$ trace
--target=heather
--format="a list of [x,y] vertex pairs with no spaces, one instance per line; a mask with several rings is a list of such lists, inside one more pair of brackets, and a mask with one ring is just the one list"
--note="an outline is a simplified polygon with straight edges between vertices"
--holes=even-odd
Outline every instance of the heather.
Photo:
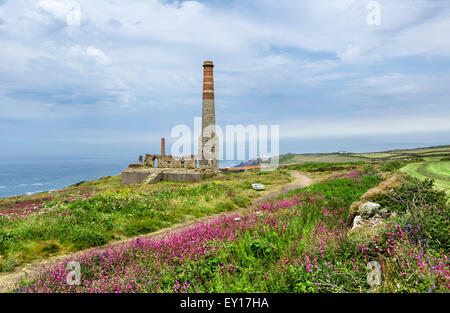
[[[83,283],[79,286],[68,286],[65,281],[67,274],[66,265],[69,260],[51,269],[44,270],[36,280],[24,283],[22,291],[37,292],[247,292],[267,291],[271,292],[330,291],[343,280],[347,284],[353,283],[353,278],[364,287],[364,263],[354,265],[347,256],[341,257],[348,243],[343,220],[351,202],[359,198],[367,189],[376,185],[381,180],[374,175],[365,175],[359,172],[314,185],[308,188],[295,191],[281,199],[277,199],[257,207],[242,215],[223,216],[207,224],[200,223],[186,230],[163,239],[139,239],[130,243],[111,247],[105,250],[92,250],[76,258],[81,264]],[[347,273],[348,269],[355,271],[354,275],[338,274]],[[337,196],[331,195],[332,189]]]
[[253,172],[238,174],[220,174],[213,178],[198,183],[163,182],[154,185],[118,186],[116,178],[103,178],[93,182],[86,182],[67,189],[46,194],[6,199],[0,202],[0,271],[11,271],[21,264],[37,259],[44,259],[53,255],[68,253],[92,247],[101,246],[113,241],[148,233],[203,216],[229,211],[248,206],[252,200],[258,197],[259,193],[251,189],[251,183],[257,181],[266,185],[269,190],[289,182],[290,178],[288,171],[283,170],[271,172]]
[[[372,168],[329,175],[319,183],[293,191],[239,214],[218,217],[207,223],[200,223],[166,237],[147,238],[142,237],[124,244],[113,245],[106,248],[95,248],[49,268],[43,268],[39,274],[21,282],[18,292],[259,292],[449,292],[448,208],[446,195],[436,190],[431,181],[420,181],[406,177],[400,186],[391,190],[386,194],[374,195],[373,199],[397,213],[397,217],[388,219],[382,227],[351,233],[345,223],[350,205],[369,189],[378,185],[381,180]],[[226,181],[214,180],[194,185],[193,189],[172,189],[165,185],[159,188],[160,193],[123,188],[91,195],[81,194],[65,201],[65,209],[58,214],[82,225],[88,217],[84,212],[95,207],[97,213],[108,217],[120,211],[123,215],[141,222],[142,227],[149,227],[146,210],[151,211],[159,227],[164,227],[189,212],[201,216],[195,197],[205,202],[207,197],[218,197],[224,193],[230,198],[230,189],[222,186]],[[72,259],[81,263],[81,285],[70,286],[66,281],[68,274],[67,265]],[[373,287],[367,283],[368,264],[374,260],[381,265],[382,285]],[[123,223],[122,232],[130,231],[131,223]],[[108,227],[109,220],[97,220],[101,227]],[[215,213],[227,209],[215,206]],[[241,197],[234,188],[234,197]],[[248,182],[240,181],[244,189]],[[53,245],[48,245],[47,251],[51,251]]]
[[[69,286],[66,282],[68,260],[53,267],[45,269],[34,279],[22,282],[19,292],[350,292],[448,292],[449,276],[448,249],[441,247],[435,249],[424,239],[422,228],[431,226],[412,223],[408,215],[401,215],[396,219],[389,220],[370,240],[363,240],[357,236],[349,236],[344,222],[351,202],[356,200],[368,189],[377,185],[380,179],[372,173],[352,172],[312,186],[294,191],[252,209],[246,213],[220,217],[209,223],[199,223],[188,229],[163,238],[140,238],[129,243],[98,250],[93,249],[74,259],[81,263],[81,285]],[[370,287],[367,282],[367,264],[372,261],[380,262],[382,274],[382,286]]]

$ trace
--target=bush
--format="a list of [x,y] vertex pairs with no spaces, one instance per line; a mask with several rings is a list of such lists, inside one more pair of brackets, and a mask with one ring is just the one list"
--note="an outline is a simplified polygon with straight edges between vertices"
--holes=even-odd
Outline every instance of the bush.
[[67,240],[75,244],[76,248],[83,249],[91,247],[100,246],[106,244],[110,238],[105,234],[99,231],[78,227],[74,227],[67,235]]
[[2,253],[7,250],[7,249],[12,242],[14,241],[15,237],[11,232],[7,231],[0,230],[0,253]]
[[125,234],[127,236],[135,236],[137,235],[150,233],[155,231],[163,227],[164,225],[161,221],[152,219],[153,218],[145,218],[147,219],[142,219],[131,221],[130,221],[126,224],[124,228]]
[[387,161],[389,162],[384,162],[381,164],[381,168],[383,171],[392,172],[401,168],[407,163],[403,161]]
[[13,271],[18,264],[19,266],[19,263],[15,258],[9,257],[4,260],[0,260],[0,272],[6,272]]
[[434,181],[428,179],[423,181],[412,177],[408,177],[402,181],[401,186],[387,193],[374,196],[371,201],[376,202],[385,207],[400,214],[399,223],[403,228],[407,229],[411,238],[417,242],[424,242],[431,247],[438,250],[446,250],[450,249],[450,243],[448,233],[450,226],[450,206],[447,202],[448,198],[445,192],[434,188]]
[[258,258],[270,260],[274,259],[278,257],[277,249],[275,245],[271,243],[266,240],[256,239],[254,239],[248,243],[248,248],[250,252],[250,254]]
[[225,202],[221,202],[217,204],[217,208],[219,212],[230,211],[237,209],[236,205],[229,201]]
[[442,209],[447,205],[448,198],[445,192],[434,188],[434,181],[430,179],[422,180],[413,177],[410,177],[402,179],[400,187],[392,189],[391,191],[383,194],[374,195],[371,200],[378,203],[382,206],[388,208],[393,211],[400,212],[410,212],[415,211],[421,208],[425,205],[431,205],[434,207]]
[[232,199],[232,200],[235,205],[241,208],[247,207],[250,203],[250,201],[249,199],[242,196],[237,196]]

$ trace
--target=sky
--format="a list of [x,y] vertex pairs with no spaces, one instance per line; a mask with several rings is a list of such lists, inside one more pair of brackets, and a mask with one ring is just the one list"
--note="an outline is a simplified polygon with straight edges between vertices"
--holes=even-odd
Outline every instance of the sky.
[[216,120],[218,125],[280,125],[280,153],[299,153],[344,151],[361,152],[450,144],[450,2],[446,0],[316,0],[312,1],[254,0],[165,1],[161,0],[0,0],[0,156],[28,156],[52,154],[129,155],[159,152],[160,137],[165,137],[169,145],[177,139],[170,136],[172,128],[180,123],[193,127],[195,117],[201,116],[203,60],[213,60],[215,65]]

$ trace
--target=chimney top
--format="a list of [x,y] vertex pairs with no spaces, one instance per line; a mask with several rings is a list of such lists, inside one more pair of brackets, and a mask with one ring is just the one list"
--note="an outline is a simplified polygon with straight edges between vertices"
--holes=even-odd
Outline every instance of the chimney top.
[[165,156],[165,138],[161,138],[161,156]]
[[213,61],[204,61],[204,65],[202,66],[214,66]]

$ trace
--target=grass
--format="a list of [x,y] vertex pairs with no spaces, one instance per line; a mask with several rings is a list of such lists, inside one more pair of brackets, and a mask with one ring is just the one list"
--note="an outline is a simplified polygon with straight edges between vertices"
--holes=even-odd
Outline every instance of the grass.
[[428,164],[427,165],[425,169],[426,172],[433,175],[438,179],[446,180],[450,180],[450,161],[441,161],[439,162],[435,162]]
[[[91,292],[97,291],[146,292],[181,292],[186,291],[209,292],[296,292],[314,286],[310,277],[304,284],[298,280],[300,266],[293,261],[311,247],[321,247],[310,243],[320,237],[317,232],[322,220],[330,218],[340,226],[351,202],[355,201],[368,189],[378,184],[381,180],[377,176],[358,174],[337,178],[302,189],[296,190],[256,209],[246,215],[223,218],[206,225],[200,224],[178,235],[166,239],[163,244],[153,240],[140,240],[131,245],[126,245],[109,250],[108,255],[94,252],[80,257],[83,274],[85,278],[83,285],[66,291]],[[35,282],[24,283],[27,291],[65,292],[65,280],[53,281],[59,275],[45,274]],[[122,283],[113,284],[119,278]]]
[[365,153],[356,154],[354,155],[375,159],[379,159],[383,160],[390,159],[403,159],[415,157],[421,157],[419,158],[438,156],[446,156],[450,155],[450,146],[438,146],[436,147],[432,147],[412,149],[396,150],[387,151],[383,152]]
[[[414,225],[425,222],[428,235],[437,236],[437,243],[445,243],[445,227],[439,226],[444,222],[448,223],[448,208],[435,208],[415,190],[427,190],[429,183],[420,188],[410,187],[398,190],[405,198],[412,197],[411,208],[423,207],[428,211],[411,219],[411,212],[368,234],[357,233],[349,237],[345,225],[351,203],[358,200],[363,193],[378,184],[381,180],[376,171],[393,172],[404,165],[404,161],[397,160],[377,164],[361,162],[305,163],[286,166],[274,172],[251,171],[239,174],[222,174],[198,183],[165,181],[152,185],[121,186],[119,177],[107,177],[79,184],[54,193],[7,199],[2,202],[0,212],[27,212],[0,218],[0,269],[8,272],[27,261],[102,245],[115,240],[153,232],[171,225],[204,216],[244,207],[261,194],[250,187],[253,182],[263,183],[270,191],[290,181],[289,170],[295,170],[309,173],[321,181],[308,187],[292,191],[244,214],[219,218],[208,224],[199,224],[161,242],[156,239],[139,240],[113,247],[107,251],[93,250],[81,255],[83,285],[68,287],[62,279],[67,261],[57,265],[55,269],[42,273],[37,281],[23,281],[21,291],[65,292],[69,291],[86,292],[112,291],[129,292],[363,292],[375,290],[366,284],[368,261],[376,260],[383,266],[385,283],[377,291],[394,292],[446,291],[441,272],[448,273],[447,261],[443,256],[449,251],[434,250],[417,242],[411,230]],[[423,179],[428,178],[418,171],[420,166],[440,162],[434,157],[429,157],[430,162],[407,163],[401,170],[406,168]],[[447,164],[437,164],[433,167],[424,167],[430,174],[446,176]]]
[[410,160],[428,158],[441,158],[450,156],[450,146],[438,146],[436,147],[421,148],[406,150],[394,150],[381,152],[365,153],[333,153],[311,154],[293,154],[291,153],[280,156],[280,164],[313,163],[334,163],[357,162],[378,162],[390,160]]
[[[435,191],[431,183],[410,179],[395,191],[397,196],[393,199],[398,217],[375,229],[370,229],[370,234],[348,235],[343,221],[348,213],[350,203],[358,200],[365,191],[377,185],[381,180],[375,173],[352,172],[338,175],[317,184],[290,192],[243,214],[218,218],[207,224],[200,223],[182,232],[164,239],[140,239],[104,250],[94,250],[77,257],[82,273],[80,285],[68,286],[65,279],[68,273],[67,260],[43,272],[34,280],[22,282],[18,292],[234,292],[318,293],[341,292],[448,292],[448,240],[447,236],[449,207],[442,206],[446,201],[444,193]],[[366,268],[373,260],[380,264],[381,286],[371,286],[366,282],[371,271]],[[408,202],[408,210],[402,206],[404,202]]]
[[250,172],[239,174],[220,174],[211,179],[197,183],[187,182],[171,182],[165,181],[152,185],[136,185],[120,187],[120,176],[106,177],[94,181],[84,182],[57,192],[41,194],[34,197],[16,197],[3,200],[0,204],[0,271],[10,271],[21,264],[55,255],[103,245],[109,242],[142,234],[147,234],[174,224],[192,220],[202,216],[234,210],[246,206],[261,194],[251,188],[253,182],[263,183],[269,192],[290,181],[291,177],[286,169],[272,172]]
[[431,158],[429,162],[422,162],[412,163],[408,164],[401,168],[401,171],[407,173],[412,176],[423,180],[428,179],[433,179],[436,187],[445,191],[450,195],[450,161],[437,161],[436,158]]
[[332,153],[328,154],[287,154],[280,157],[280,164],[284,164],[307,163],[336,163],[357,162],[365,162],[370,161],[366,157],[356,156],[351,154],[341,153]]

